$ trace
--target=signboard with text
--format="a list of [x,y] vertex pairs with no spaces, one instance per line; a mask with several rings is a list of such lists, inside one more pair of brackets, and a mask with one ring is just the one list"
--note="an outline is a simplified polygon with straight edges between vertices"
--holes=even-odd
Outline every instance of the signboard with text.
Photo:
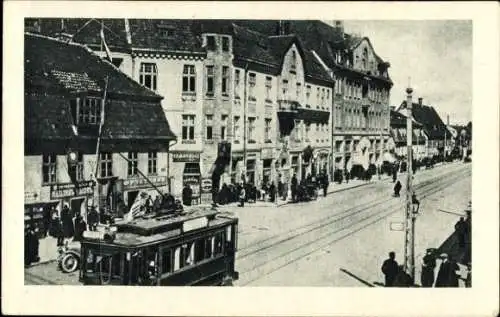
[[50,199],[59,199],[76,196],[74,197],[93,195],[94,181],[82,181],[84,182],[79,182],[77,187],[74,183],[70,183],[56,184],[51,186],[50,195]]
[[123,180],[123,190],[140,189],[149,188],[153,187],[151,183],[155,185],[153,186],[159,187],[166,186],[167,184],[167,177],[165,176],[150,176],[152,177],[148,177],[149,181],[143,178],[132,178]]
[[173,152],[171,153],[173,160],[173,162],[185,162],[198,163],[200,160],[200,153],[188,152]]
[[203,178],[201,181],[201,192],[200,199],[202,204],[207,203],[211,203],[212,201],[212,180],[209,178]]

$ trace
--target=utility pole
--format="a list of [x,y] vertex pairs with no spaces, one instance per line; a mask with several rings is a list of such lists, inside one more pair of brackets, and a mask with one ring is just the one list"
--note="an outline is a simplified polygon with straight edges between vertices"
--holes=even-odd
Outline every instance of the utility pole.
[[248,86],[247,88],[248,76],[248,63],[246,63],[244,71],[244,96],[243,113],[244,111],[243,118],[244,116],[243,123],[244,132],[243,135],[243,173],[245,178],[245,182],[246,184],[247,163],[247,103],[248,95],[247,97],[247,92]]
[[412,118],[412,95],[413,89],[409,86],[406,90],[407,95],[407,99],[406,103],[407,107],[407,177],[406,200],[405,235],[405,254],[404,269],[410,276],[414,284],[415,278],[415,216],[412,207],[412,198],[413,194],[412,181]]

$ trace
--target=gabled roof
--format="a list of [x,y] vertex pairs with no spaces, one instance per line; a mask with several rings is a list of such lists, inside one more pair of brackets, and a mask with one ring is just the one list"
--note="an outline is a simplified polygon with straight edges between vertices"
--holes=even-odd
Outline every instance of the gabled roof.
[[[104,97],[105,78],[108,78],[106,113],[102,139],[147,139],[154,142],[176,139],[171,130],[160,103],[162,97],[142,86],[121,72],[110,63],[97,56],[82,45],[64,42],[43,36],[25,33],[25,140],[68,140],[73,139],[76,135],[72,127],[74,121],[69,103],[73,96],[87,96]],[[78,138],[89,139],[97,139],[97,129],[85,129],[78,128]],[[27,151],[33,150],[37,143],[30,141]]]
[[26,33],[24,38],[25,50],[24,56],[25,88],[27,92],[38,89],[63,91],[67,93],[86,91],[90,92],[103,91],[105,86],[105,78],[108,77],[108,94],[148,98],[158,100],[162,98],[154,92],[144,87],[117,69],[114,65],[94,54],[84,46],[74,43],[68,43],[43,36]]
[[[407,116],[399,112],[392,110],[390,112],[390,126],[393,127],[406,127],[407,121]],[[412,120],[412,124],[413,128],[420,128],[424,125],[414,120]]]
[[[418,103],[413,103],[412,110],[412,114],[414,119],[422,124],[426,133],[431,140],[438,139],[444,139],[446,134],[446,137],[451,137],[451,134],[448,130],[440,117],[436,111],[432,106],[422,105]],[[406,107],[406,101],[403,101],[399,108],[404,110]]]

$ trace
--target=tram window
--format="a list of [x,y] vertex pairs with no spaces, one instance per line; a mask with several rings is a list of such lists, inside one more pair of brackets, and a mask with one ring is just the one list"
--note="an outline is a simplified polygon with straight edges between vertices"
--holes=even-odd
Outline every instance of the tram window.
[[174,271],[178,270],[180,267],[180,259],[181,247],[176,247],[174,253]]
[[214,251],[214,255],[216,256],[223,253],[224,236],[224,232],[219,232],[215,234],[215,240]]
[[181,251],[181,267],[193,265],[194,263],[194,243],[187,243],[182,246]]
[[195,242],[195,252],[194,257],[195,263],[197,263],[205,259],[206,241],[205,237],[204,239],[200,239]]
[[168,273],[172,272],[171,250],[169,248],[168,250],[164,250],[162,254],[162,266],[161,270],[162,274]]
[[212,237],[211,237],[203,239],[205,240],[205,258],[207,258],[207,259],[212,257],[212,249],[213,251],[212,242]]

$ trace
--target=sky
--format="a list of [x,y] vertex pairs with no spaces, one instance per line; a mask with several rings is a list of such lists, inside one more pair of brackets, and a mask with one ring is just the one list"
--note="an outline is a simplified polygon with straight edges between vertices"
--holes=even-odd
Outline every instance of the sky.
[[471,120],[472,116],[472,22],[456,20],[428,21],[355,21],[344,21],[345,32],[369,37],[371,43],[376,53],[384,60],[390,62],[389,74],[394,84],[391,90],[391,106],[398,106],[406,97],[405,91],[408,84],[408,77],[414,90],[413,95],[414,102],[421,96],[424,104],[433,106],[446,124],[447,114],[451,124],[465,124]]

